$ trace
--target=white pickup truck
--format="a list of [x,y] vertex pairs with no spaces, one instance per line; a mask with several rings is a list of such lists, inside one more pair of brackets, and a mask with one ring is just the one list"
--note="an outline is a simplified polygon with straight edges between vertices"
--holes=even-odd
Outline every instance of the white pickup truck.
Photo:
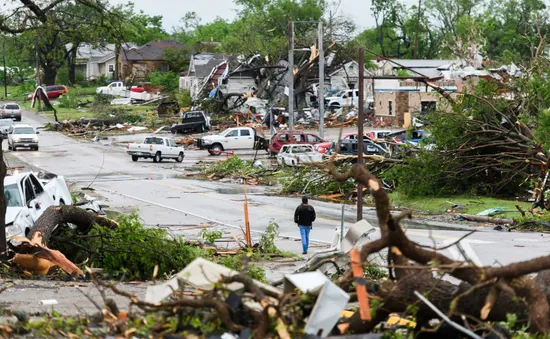
[[128,91],[129,92],[126,88],[123,82],[119,81],[117,81],[109,84],[109,85],[96,88],[96,93],[99,94],[109,95],[116,96],[127,96],[125,95]]
[[139,158],[143,158],[147,159],[152,158],[155,163],[161,162],[164,159],[173,159],[178,162],[182,162],[185,155],[185,151],[183,147],[178,146],[172,138],[150,136],[145,138],[144,141],[140,144],[135,143],[127,145],[127,152],[135,163]]
[[235,127],[233,128],[229,128],[216,135],[207,135],[197,140],[198,147],[201,149],[206,149],[212,155],[220,155],[222,151],[248,149],[252,150],[256,148],[261,149],[267,149],[267,139],[262,137],[257,134],[255,129],[250,127]]
[[36,221],[49,206],[56,205],[69,205],[73,203],[72,198],[65,181],[63,177],[55,177],[49,180],[41,180],[33,172],[27,172],[12,176],[6,176],[4,180],[4,193],[7,200],[7,208],[5,220],[6,226],[6,237],[8,239],[15,235],[26,236]]
[[282,146],[277,156],[277,161],[279,165],[295,166],[305,164],[323,161],[323,154],[315,151],[313,145],[301,144],[288,144]]

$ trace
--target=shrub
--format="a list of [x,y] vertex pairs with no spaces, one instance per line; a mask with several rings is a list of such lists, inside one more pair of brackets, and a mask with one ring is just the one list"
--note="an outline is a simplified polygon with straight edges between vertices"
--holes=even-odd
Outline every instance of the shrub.
[[179,74],[174,72],[152,72],[148,75],[148,79],[152,84],[152,86],[164,86],[166,92],[170,92],[175,90],[179,88]]

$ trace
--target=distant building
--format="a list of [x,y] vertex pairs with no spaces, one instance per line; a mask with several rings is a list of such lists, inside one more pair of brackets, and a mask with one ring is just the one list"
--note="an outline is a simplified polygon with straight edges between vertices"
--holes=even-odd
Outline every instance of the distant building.
[[[103,75],[110,79],[114,79],[115,75],[116,57],[116,44],[107,44],[103,46],[96,46],[88,44],[83,44],[78,47],[76,54],[75,68],[77,72],[82,72],[85,76],[87,80],[94,80]],[[132,43],[126,43],[122,45],[124,49],[129,49],[136,46]],[[71,47],[71,43],[66,46],[69,50]]]
[[121,63],[122,77],[127,78],[131,76],[138,78],[144,78],[148,73],[157,71],[164,72],[170,71],[169,64],[165,59],[165,52],[170,49],[186,53],[186,46],[174,40],[154,40],[156,41],[151,41],[142,46],[128,49],[121,53]]

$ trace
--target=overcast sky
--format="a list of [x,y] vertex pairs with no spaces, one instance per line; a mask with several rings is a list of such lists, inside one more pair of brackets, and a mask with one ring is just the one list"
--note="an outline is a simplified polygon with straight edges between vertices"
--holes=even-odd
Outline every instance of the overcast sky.
[[[203,23],[210,21],[219,16],[224,19],[231,20],[235,18],[236,14],[236,7],[232,0],[182,0],[178,1],[172,0],[132,0],[137,10],[142,10],[146,13],[152,15],[163,15],[164,28],[171,34],[173,26],[178,26],[180,18],[188,11],[194,11],[203,19]],[[361,29],[374,26],[374,20],[370,12],[370,0],[342,0],[340,8],[342,12],[352,18],[360,30]],[[110,0],[110,3],[115,4],[125,3],[129,0]],[[405,1],[410,2],[411,0]]]

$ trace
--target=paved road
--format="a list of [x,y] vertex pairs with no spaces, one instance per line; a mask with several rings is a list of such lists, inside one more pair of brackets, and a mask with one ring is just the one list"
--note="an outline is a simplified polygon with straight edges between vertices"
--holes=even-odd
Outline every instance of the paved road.
[[[41,148],[39,152],[23,151],[11,152],[17,157],[38,167],[66,177],[81,187],[89,185],[98,176],[92,187],[107,200],[110,207],[127,211],[137,208],[147,224],[165,227],[174,234],[188,236],[200,229],[197,225],[215,225],[229,232],[240,234],[240,228],[243,224],[243,201],[242,186],[237,184],[180,179],[176,177],[187,172],[192,165],[201,159],[213,160],[203,152],[190,150],[182,164],[171,162],[154,164],[150,161],[133,162],[124,152],[124,147],[118,141],[137,138],[141,136],[122,137],[96,142],[75,140],[55,132],[43,131],[40,135]],[[462,242],[464,251],[475,263],[486,265],[503,264],[549,254],[549,235],[537,233],[518,233],[498,232],[482,229]],[[279,223],[281,236],[298,237],[299,233],[292,221],[293,212],[299,201],[299,197],[291,198],[266,194],[265,188],[248,187],[250,219],[256,239],[272,219]],[[313,201],[319,216],[313,230],[312,238],[327,243],[333,240],[335,229],[340,228],[341,205]],[[452,230],[436,227],[432,230],[425,229],[430,225],[412,224],[408,232],[410,238],[427,245],[444,246],[465,234],[465,230]],[[44,120],[28,112],[24,117],[24,121],[35,126],[43,126]],[[346,228],[352,224],[356,212],[354,206],[345,206]],[[283,248],[297,252],[301,251],[298,241],[284,242]],[[448,255],[461,258],[460,252],[455,246],[445,251]],[[364,217],[375,225],[374,211],[366,209]]]

